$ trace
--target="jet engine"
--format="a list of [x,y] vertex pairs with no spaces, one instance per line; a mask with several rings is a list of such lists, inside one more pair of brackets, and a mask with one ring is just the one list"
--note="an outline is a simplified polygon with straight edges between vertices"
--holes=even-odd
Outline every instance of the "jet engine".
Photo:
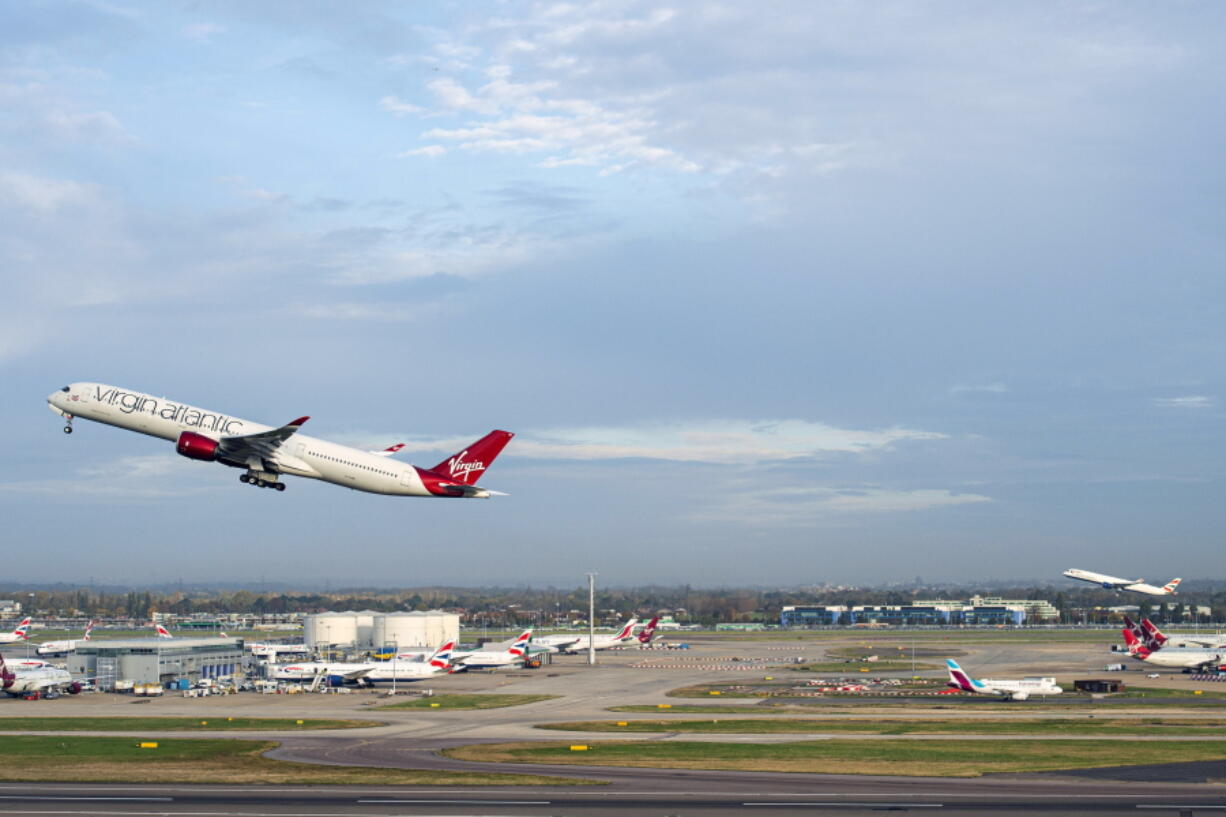
[[79,694],[82,690],[82,685],[78,682],[74,681],[66,687],[68,693],[74,695]]
[[193,459],[205,461],[214,461],[218,459],[217,450],[219,445],[217,441],[205,436],[190,431],[186,431],[181,433],[176,445],[176,450],[181,455]]

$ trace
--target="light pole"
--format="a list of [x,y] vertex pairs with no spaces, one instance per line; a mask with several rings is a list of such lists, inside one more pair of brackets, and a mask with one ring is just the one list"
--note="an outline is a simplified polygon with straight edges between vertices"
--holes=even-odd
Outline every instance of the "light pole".
[[594,637],[594,584],[597,573],[592,572],[587,574],[589,582],[589,635],[588,658],[588,664],[593,666],[596,662],[595,658]]

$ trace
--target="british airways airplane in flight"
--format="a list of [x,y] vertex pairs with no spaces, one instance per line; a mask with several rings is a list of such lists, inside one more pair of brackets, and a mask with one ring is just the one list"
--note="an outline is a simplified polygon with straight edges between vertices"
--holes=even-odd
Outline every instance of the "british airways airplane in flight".
[[162,398],[99,383],[83,382],[65,386],[47,397],[50,409],[65,418],[64,433],[72,433],[74,418],[82,418],[175,442],[177,452],[185,457],[245,469],[239,478],[242,483],[284,491],[283,475],[312,478],[366,492],[401,496],[485,498],[497,493],[475,484],[514,435],[497,429],[431,468],[420,468],[390,459],[403,445],[376,452],[364,451],[297,433],[309,417],[301,417],[281,427],[271,427]]

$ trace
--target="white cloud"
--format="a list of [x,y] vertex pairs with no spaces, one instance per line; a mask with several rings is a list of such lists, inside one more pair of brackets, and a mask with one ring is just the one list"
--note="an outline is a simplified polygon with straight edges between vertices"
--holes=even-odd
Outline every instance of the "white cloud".
[[191,24],[186,26],[181,29],[181,33],[185,38],[206,44],[210,42],[214,36],[227,32],[227,28],[221,25],[206,22]]
[[1167,398],[1156,398],[1152,401],[1154,405],[1163,408],[1188,409],[1202,409],[1211,408],[1215,402],[1212,397],[1201,395],[1184,396]]
[[209,474],[186,468],[187,462],[173,453],[123,457],[103,464],[80,466],[72,476],[63,478],[0,483],[0,492],[22,494],[74,495],[82,498],[139,499],[194,495],[224,487],[221,477],[230,475],[209,468]]
[[[838,453],[865,453],[882,450],[902,441],[945,439],[947,434],[899,428],[879,430],[850,430],[799,420],[763,421],[741,420],[703,420],[694,422],[640,427],[596,427],[527,431],[520,434],[513,443],[516,456],[541,459],[602,460],[640,458],[681,462],[750,465]],[[408,450],[446,451],[467,444],[470,440],[449,439],[444,441],[420,442],[408,446]]]
[[417,149],[407,150],[397,154],[397,158],[406,158],[416,156],[424,156],[434,158],[443,155],[447,153],[447,149],[440,145],[430,145]]
[[729,491],[718,506],[694,512],[689,518],[694,521],[736,523],[758,526],[767,525],[795,526],[851,515],[914,512],[993,501],[990,497],[972,493],[958,493],[945,489],[894,489],[875,486],[846,487],[832,486],[798,486],[738,493]]
[[23,209],[45,214],[52,213],[66,207],[95,204],[99,198],[97,188],[70,180],[46,178],[23,173],[6,172],[0,174],[0,199],[5,199]]
[[399,97],[392,95],[381,97],[378,104],[381,109],[397,116],[425,113],[426,109],[408,102],[403,101]]

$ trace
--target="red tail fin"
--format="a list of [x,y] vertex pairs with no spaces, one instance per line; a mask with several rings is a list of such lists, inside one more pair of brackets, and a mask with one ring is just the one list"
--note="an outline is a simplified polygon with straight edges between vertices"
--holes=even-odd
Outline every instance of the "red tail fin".
[[1165,644],[1168,639],[1147,617],[1141,621],[1141,627],[1146,645],[1150,650],[1156,650]]
[[655,633],[659,617],[653,617],[646,627],[638,634],[637,638],[640,643],[647,644],[651,641]]
[[447,478],[456,484],[474,485],[514,435],[508,431],[495,430],[461,451],[441,462],[429,470]]
[[1123,629],[1122,633],[1128,649],[1129,653],[1144,658],[1150,654],[1150,650],[1142,644],[1134,633],[1129,629]]

